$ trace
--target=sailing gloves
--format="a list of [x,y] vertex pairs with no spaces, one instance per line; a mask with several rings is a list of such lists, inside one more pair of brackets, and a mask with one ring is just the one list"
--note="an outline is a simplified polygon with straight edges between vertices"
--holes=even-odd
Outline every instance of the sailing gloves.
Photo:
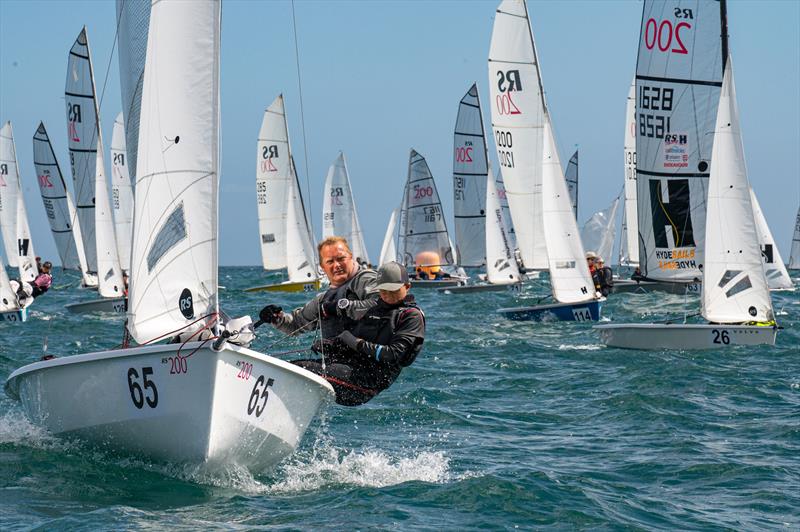
[[347,298],[341,298],[343,299],[323,301],[320,305],[320,309],[323,319],[326,319],[342,315],[349,306],[350,302]]
[[274,305],[266,305],[259,313],[259,319],[263,322],[267,323],[272,324],[276,323],[279,319],[282,313],[282,308],[278,306]]
[[359,344],[363,342],[363,340],[356,337],[349,331],[345,330],[337,336],[335,337],[335,341],[342,344],[355,351],[358,351]]

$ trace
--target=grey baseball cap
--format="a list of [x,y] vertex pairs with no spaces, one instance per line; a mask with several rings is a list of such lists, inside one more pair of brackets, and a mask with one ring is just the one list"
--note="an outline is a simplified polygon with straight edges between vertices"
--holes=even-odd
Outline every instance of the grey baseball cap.
[[395,291],[399,289],[409,282],[408,274],[404,266],[396,262],[388,262],[380,267],[377,272],[377,289],[387,291]]

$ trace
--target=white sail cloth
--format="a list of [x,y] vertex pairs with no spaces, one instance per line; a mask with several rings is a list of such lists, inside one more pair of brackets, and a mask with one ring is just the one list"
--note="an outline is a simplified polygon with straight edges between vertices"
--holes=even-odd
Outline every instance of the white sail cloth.
[[620,259],[620,265],[639,266],[638,220],[637,216],[636,173],[636,124],[635,103],[636,86],[635,78],[631,83],[626,103],[626,110],[624,144],[624,203]]
[[104,170],[102,138],[101,135],[98,139],[96,173],[95,216],[97,259],[98,292],[103,297],[119,297],[124,295],[124,288],[115,235],[115,230],[113,216],[108,194],[107,181]]
[[129,158],[127,152],[125,130],[123,119],[123,113],[119,113],[115,121],[111,145],[111,177],[112,203],[117,247],[120,265],[123,270],[130,271],[130,259],[133,225],[133,192],[128,167]]
[[189,331],[208,326],[218,311],[217,256],[218,220],[220,2],[211,0],[196,0],[192,2],[154,2],[151,13],[142,98],[136,181],[135,209],[128,319],[130,333],[140,344],[180,328]]
[[355,259],[360,263],[370,263],[357,213],[344,154],[340,151],[336,159],[330,166],[326,177],[323,201],[323,238],[334,236],[340,236],[346,238]]
[[41,121],[33,138],[33,157],[43,204],[63,268],[81,271],[85,276],[88,271],[81,236],[79,223],[71,194],[65,182],[44,124]]
[[473,84],[460,101],[454,132],[453,179],[454,201],[455,245],[459,265],[463,267],[478,267],[485,263],[486,252],[484,241],[486,214],[485,210],[486,198],[486,178],[488,171],[486,142],[481,108],[477,85]]
[[485,228],[486,264],[487,280],[490,284],[511,284],[520,282],[520,274],[514,254],[514,250],[508,237],[508,233],[495,179],[489,166],[486,181],[486,203],[485,210],[487,214]]
[[423,266],[453,266],[455,262],[439,196],[434,179],[424,157],[411,148],[409,159],[408,175],[405,198],[406,210],[405,237],[403,241],[402,256],[406,266],[416,265]]
[[751,202],[753,210],[765,272],[769,288],[772,290],[785,290],[793,288],[793,284],[789,275],[778,248],[775,244],[774,239],[752,187],[750,191]]
[[571,201],[563,174],[549,119],[546,119],[544,129],[542,197],[543,217],[552,292],[556,300],[562,303],[572,303],[591,300],[595,298],[594,284],[590,275],[579,233],[572,209]]
[[84,26],[69,52],[65,91],[65,97],[67,124],[67,134],[72,176],[74,180],[76,205],[87,263],[90,272],[97,272],[97,253],[95,231],[95,204],[97,151],[99,136],[98,112],[92,63],[87,33]]
[[0,312],[5,312],[19,309],[17,297],[14,290],[11,285],[8,275],[5,268],[5,263],[4,254],[0,248]]
[[397,249],[396,245],[397,235],[397,221],[400,215],[400,208],[398,207],[392,211],[380,252],[379,266],[388,262],[397,260]]
[[0,129],[0,230],[4,244],[6,256],[10,266],[18,268],[20,279],[24,281],[32,281],[38,274],[38,269],[35,261],[35,257],[19,174],[11,122],[7,122]]
[[[664,281],[689,281],[701,276],[705,228],[705,210],[714,126],[722,78],[727,29],[722,27],[721,1],[717,0],[644,0],[636,74],[636,107],[638,132],[636,139],[637,192],[640,265],[643,273],[651,278]],[[689,11],[692,15],[691,21],[685,18]]]
[[498,7],[494,23],[488,63],[492,123],[498,156],[517,241],[525,267],[533,269],[546,269],[548,265],[541,208],[543,130],[546,112],[546,104],[542,87],[541,74],[525,2],[521,0],[504,0]]
[[708,198],[705,243],[705,259],[702,288],[702,314],[709,322],[720,323],[767,322],[773,320],[773,310],[760,252],[758,234],[754,218],[743,148],[738,108],[730,58],[727,60],[715,128]]
[[568,162],[565,172],[565,178],[575,218],[578,219],[578,200],[579,178],[579,152],[576,148],[576,150]]
[[800,269],[800,209],[799,207],[797,212],[791,245],[790,258],[788,268],[793,269]]
[[581,229],[581,239],[586,250],[594,252],[610,264],[616,232],[617,210],[621,199],[617,196],[607,208],[593,214],[585,223]]

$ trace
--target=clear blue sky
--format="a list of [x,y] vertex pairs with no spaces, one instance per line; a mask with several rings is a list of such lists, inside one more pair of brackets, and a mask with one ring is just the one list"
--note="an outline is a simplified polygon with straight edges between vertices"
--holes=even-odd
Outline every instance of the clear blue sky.
[[[322,189],[327,169],[341,148],[345,152],[368,250],[376,259],[391,210],[400,202],[410,146],[425,155],[436,179],[452,226],[452,134],[458,102],[474,80],[478,82],[488,128],[486,59],[498,0],[425,2],[297,1],[296,5],[311,192],[306,199],[319,235]],[[528,4],[562,159],[566,161],[577,143],[581,149],[580,222],[609,203],[622,187],[622,152],[625,100],[635,66],[641,7],[638,1],[563,1],[531,0]],[[109,72],[101,110],[106,148],[120,103],[117,55],[109,62],[115,31],[115,8],[112,0],[78,1],[0,0],[0,120],[13,122],[25,196],[37,253],[50,259],[57,256],[35,181],[31,138],[40,119],[45,121],[66,178],[70,181],[63,94],[68,51],[84,23],[88,29],[99,93]],[[224,0],[223,5],[222,56],[222,139],[220,263],[224,265],[260,264],[254,182],[256,139],[264,109],[280,91],[286,96],[290,135],[305,195],[306,177],[290,1]],[[800,1],[729,1],[729,30],[750,179],[785,260],[800,196]]]

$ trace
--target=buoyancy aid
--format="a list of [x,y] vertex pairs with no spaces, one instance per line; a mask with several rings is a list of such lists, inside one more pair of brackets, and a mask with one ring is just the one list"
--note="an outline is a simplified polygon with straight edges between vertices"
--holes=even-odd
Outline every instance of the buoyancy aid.
[[[358,300],[362,299],[361,295],[357,294],[353,287],[355,281],[368,272],[375,272],[372,270],[360,269],[354,276],[340,286],[333,288],[329,288],[319,300],[319,306],[326,302],[334,302],[343,299],[354,300]],[[355,322],[347,316],[343,315],[337,315],[321,321],[321,332],[323,338],[333,338],[345,330],[352,328]],[[322,308],[318,310],[322,315]]]

